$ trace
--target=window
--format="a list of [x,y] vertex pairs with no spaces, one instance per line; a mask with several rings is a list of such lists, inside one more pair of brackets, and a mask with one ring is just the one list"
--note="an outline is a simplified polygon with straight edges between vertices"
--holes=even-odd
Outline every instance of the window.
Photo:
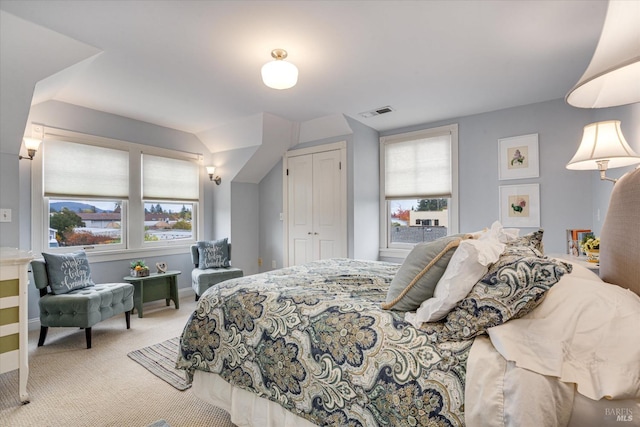
[[33,220],[34,225],[33,248],[38,251],[66,251],[80,247],[88,251],[126,251],[191,244],[197,240],[201,192],[200,179],[200,155],[163,149],[47,128],[45,132],[41,159],[42,168],[33,168],[33,183],[34,205],[42,204],[42,209],[34,209]]
[[124,248],[123,227],[123,222],[126,217],[123,213],[124,200],[104,200],[100,199],[84,200],[68,198],[61,199],[48,198],[48,248],[80,246],[85,247],[93,247],[101,245],[110,249]]
[[416,243],[433,240],[458,231],[457,197],[457,124],[426,130],[382,137],[381,141],[381,255],[393,257],[402,256],[402,252],[411,249]]
[[142,154],[142,196],[144,203],[144,239],[145,245],[154,245],[188,241],[193,241],[194,237],[192,225],[195,219],[194,206],[199,198],[199,166],[191,161],[148,154]]
[[194,207],[194,203],[167,203],[158,201],[154,202],[147,201],[144,205],[145,209],[144,222],[144,229],[145,231],[144,240],[146,244],[154,244],[154,242],[183,241],[189,241],[194,240],[194,235],[192,227]]

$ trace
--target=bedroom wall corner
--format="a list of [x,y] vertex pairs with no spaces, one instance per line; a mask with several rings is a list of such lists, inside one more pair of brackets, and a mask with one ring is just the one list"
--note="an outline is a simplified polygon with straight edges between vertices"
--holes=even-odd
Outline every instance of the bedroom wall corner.
[[232,196],[231,201],[231,230],[232,254],[231,261],[233,266],[242,269],[245,276],[255,274],[259,272],[258,260],[259,248],[259,184],[247,183],[231,182],[231,189]]
[[260,272],[273,270],[272,263],[274,260],[277,268],[281,268],[284,264],[284,247],[283,243],[284,235],[284,223],[280,216],[283,212],[283,196],[282,192],[283,184],[283,163],[281,159],[262,180],[259,185],[258,195],[259,199],[259,256],[263,261],[263,265],[259,267]]
[[[0,96],[0,164],[1,168],[0,207],[12,209],[12,223],[0,223],[0,246],[13,247],[27,250],[31,248],[30,241],[26,246],[20,232],[26,227],[30,227],[28,211],[23,211],[22,194],[18,194],[18,186],[23,175],[24,166],[18,166],[18,158],[30,108],[38,82],[90,57],[100,53],[98,49],[46,28],[24,20],[2,10],[0,14]],[[36,57],[38,66],[33,66]]]
[[353,130],[352,150],[349,154],[348,161],[350,166],[348,170],[353,186],[349,203],[352,208],[350,212],[350,240],[353,244],[349,254],[353,259],[378,260],[379,250],[379,166],[379,134],[376,130],[348,117],[347,121]]
[[[458,123],[459,133],[459,190],[460,232],[468,232],[482,229],[499,219],[499,186],[535,183],[540,183],[541,226],[545,231],[545,251],[550,252],[565,252],[565,232],[567,228],[591,227],[592,186],[590,181],[576,171],[570,171],[565,168],[566,164],[574,154],[580,139],[583,126],[590,122],[590,112],[568,106],[562,98],[544,102],[440,121],[381,133],[387,135]],[[498,180],[498,139],[535,133],[539,136],[540,174],[538,178],[506,180]],[[531,232],[537,228],[522,228],[521,233]]]

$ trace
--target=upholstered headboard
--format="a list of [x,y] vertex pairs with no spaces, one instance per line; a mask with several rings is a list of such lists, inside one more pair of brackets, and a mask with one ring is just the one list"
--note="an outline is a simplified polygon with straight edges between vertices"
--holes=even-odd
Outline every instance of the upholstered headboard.
[[600,256],[600,276],[604,281],[628,288],[640,296],[640,169],[636,169],[626,174],[614,185],[608,210],[601,233]]

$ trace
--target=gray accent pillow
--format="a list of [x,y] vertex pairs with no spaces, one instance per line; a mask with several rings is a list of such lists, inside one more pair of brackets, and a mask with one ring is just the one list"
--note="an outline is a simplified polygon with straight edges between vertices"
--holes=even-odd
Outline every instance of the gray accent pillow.
[[64,294],[76,289],[79,289],[94,285],[91,276],[90,268],[88,260],[84,251],[80,251],[75,253],[63,254],[54,254],[44,253],[42,254],[45,260],[49,286],[51,287],[53,294]]
[[212,241],[197,241],[199,256],[198,268],[202,269],[213,268],[223,268],[230,267],[228,247],[228,238]]
[[438,239],[434,241],[417,244],[409,254],[391,282],[387,295],[386,302],[382,304],[382,309],[391,309],[399,311],[414,311],[427,299],[432,297],[436,286],[445,271],[450,260],[464,235],[453,235]]

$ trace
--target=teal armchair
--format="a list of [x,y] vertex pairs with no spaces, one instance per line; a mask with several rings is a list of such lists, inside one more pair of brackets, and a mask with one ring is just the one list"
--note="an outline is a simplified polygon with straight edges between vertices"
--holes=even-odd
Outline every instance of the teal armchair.
[[41,327],[38,346],[43,346],[49,327],[76,327],[85,329],[87,349],[91,349],[91,330],[94,325],[101,321],[122,313],[125,313],[126,327],[130,330],[130,315],[133,305],[134,286],[127,283],[94,284],[89,280],[90,284],[70,290],[60,291],[54,281],[49,280],[51,275],[44,260],[33,260],[31,264],[35,286],[39,289],[40,294],[39,305]]

